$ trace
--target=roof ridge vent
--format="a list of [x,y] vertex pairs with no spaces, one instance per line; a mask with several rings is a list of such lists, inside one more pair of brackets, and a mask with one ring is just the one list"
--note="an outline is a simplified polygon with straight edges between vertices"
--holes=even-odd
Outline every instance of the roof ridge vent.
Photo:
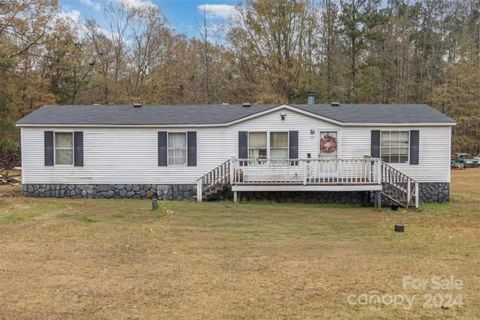
[[338,102],[331,102],[331,106],[338,107],[340,106],[340,103]]
[[142,106],[142,104],[140,103],[134,103],[133,106],[135,108],[141,108]]
[[251,104],[248,102],[244,102],[242,106],[245,107],[251,107]]

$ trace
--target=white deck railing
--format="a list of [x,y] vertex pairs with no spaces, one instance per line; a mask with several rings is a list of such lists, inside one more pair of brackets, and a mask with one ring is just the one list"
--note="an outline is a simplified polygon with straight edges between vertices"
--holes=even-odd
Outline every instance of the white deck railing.
[[380,159],[368,158],[362,158],[360,159],[336,159],[332,160],[314,159],[282,160],[255,159],[233,160],[232,173],[232,184],[300,184],[304,185],[321,184],[382,184]]

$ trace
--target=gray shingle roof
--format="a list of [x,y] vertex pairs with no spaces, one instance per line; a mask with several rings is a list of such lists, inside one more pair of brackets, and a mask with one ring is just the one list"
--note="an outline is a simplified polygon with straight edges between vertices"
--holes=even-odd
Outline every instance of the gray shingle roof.
[[[240,105],[145,105],[139,108],[135,108],[131,105],[45,105],[16,122],[20,125],[36,124],[77,125],[169,125],[198,124],[223,124],[238,120],[251,115],[277,107],[279,105],[253,105],[247,108]],[[454,120],[427,105],[416,104],[408,105],[380,104],[365,104],[345,105],[341,104],[338,108],[328,105],[289,105],[296,108],[340,122],[351,123],[440,123],[452,124]]]
[[454,123],[455,121],[439,111],[425,104],[342,104],[338,107],[333,107],[329,105],[293,105],[299,108],[316,114],[342,122],[355,123]]

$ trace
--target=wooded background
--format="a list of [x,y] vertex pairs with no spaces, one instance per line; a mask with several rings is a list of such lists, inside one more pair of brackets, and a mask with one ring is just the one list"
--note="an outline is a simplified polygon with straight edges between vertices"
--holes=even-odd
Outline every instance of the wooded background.
[[139,102],[160,104],[250,103],[305,103],[307,91],[317,91],[317,102],[366,103],[427,103],[454,118],[458,123],[454,130],[454,150],[480,154],[480,0],[409,0],[297,0],[250,0],[238,6],[238,13],[227,27],[225,38],[219,40],[212,35],[212,26],[207,13],[198,39],[175,33],[157,7],[131,8],[119,2],[110,2],[104,12],[108,27],[100,27],[94,20],[79,24],[59,16],[58,3],[54,0],[11,0],[0,2],[0,153],[18,150],[19,133],[14,124],[16,120],[45,104],[114,104]]

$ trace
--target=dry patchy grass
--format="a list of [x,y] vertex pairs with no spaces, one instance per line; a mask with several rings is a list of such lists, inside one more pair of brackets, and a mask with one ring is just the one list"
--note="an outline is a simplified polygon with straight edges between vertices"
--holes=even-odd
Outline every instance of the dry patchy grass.
[[[453,199],[450,204],[424,206],[419,212],[392,211],[388,209],[378,212],[371,208],[293,204],[245,203],[237,205],[227,202],[197,204],[193,202],[168,202],[167,207],[174,212],[151,214],[149,201],[121,200],[72,200],[23,198],[7,187],[0,187],[0,319],[199,319],[290,318],[353,319],[480,319],[480,245],[479,240],[480,168],[454,172]],[[403,275],[429,279],[432,275],[453,276],[465,282],[461,291],[441,291],[464,295],[464,307],[426,309],[422,307],[424,293],[438,293],[429,289],[417,292],[401,288]],[[347,296],[372,292],[417,295],[417,300],[411,311],[384,305],[375,310],[368,306],[347,304]],[[393,232],[394,223],[404,223],[407,231],[403,234]]]

